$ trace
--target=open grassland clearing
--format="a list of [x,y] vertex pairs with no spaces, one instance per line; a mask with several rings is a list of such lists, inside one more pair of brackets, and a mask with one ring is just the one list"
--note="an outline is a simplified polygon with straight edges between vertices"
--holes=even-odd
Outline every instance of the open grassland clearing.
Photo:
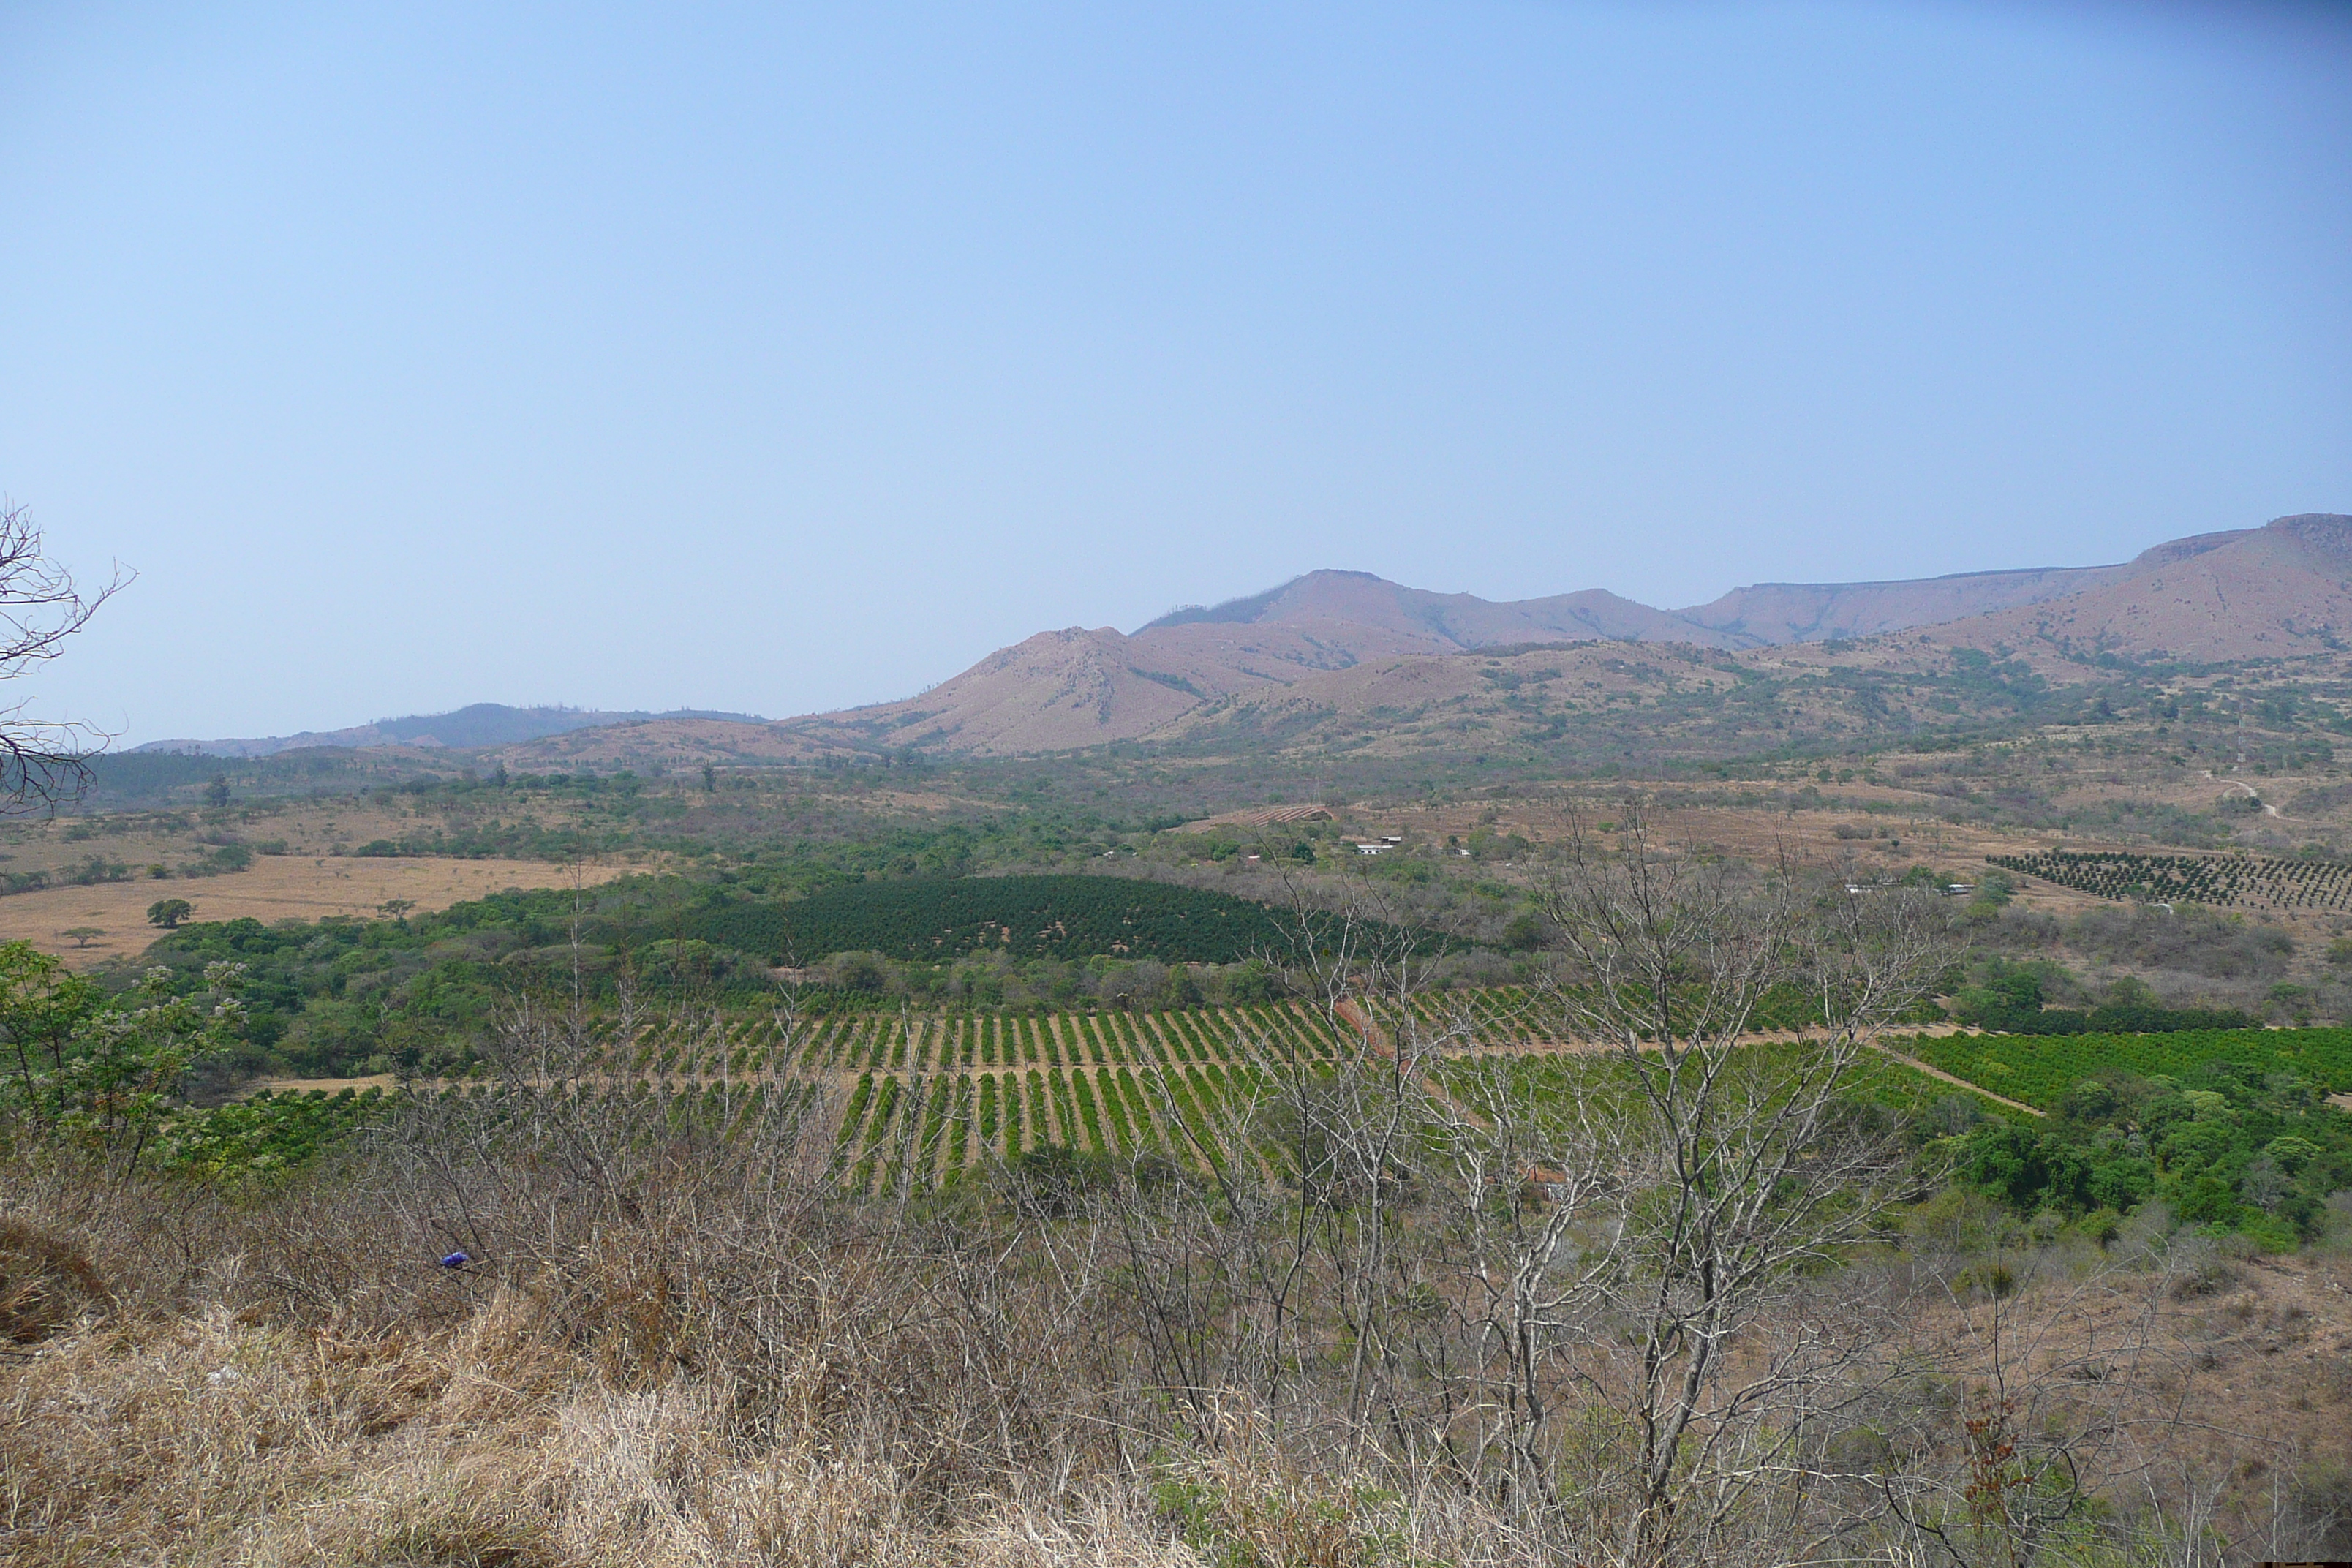
[[[1647,815],[1661,842],[1674,851],[1772,865],[1786,857],[1800,865],[1853,870],[1869,878],[1922,866],[1975,881],[1996,858],[2035,856],[2059,848],[2069,854],[2175,854],[2127,835],[1948,821],[1940,814],[1949,802],[1935,795],[1858,784],[1811,785],[1807,781],[1791,791],[1656,787]],[[1576,826],[1608,840],[1629,792],[1625,785],[1585,785],[1442,804],[1369,805],[1335,809],[1367,836],[1397,835],[1407,847],[1468,847],[1477,838],[1485,859],[1502,860],[1499,851],[1516,839],[1530,852],[1562,841]],[[2058,883],[2019,889],[2058,909],[2087,908],[2099,895]],[[1742,804],[1740,795],[1772,795]]]
[[320,796],[288,795],[162,809],[91,812],[10,825],[0,832],[7,858],[0,866],[11,874],[47,870],[54,877],[97,860],[121,864],[142,878],[158,864],[174,877],[223,849],[242,847],[253,857],[330,857],[356,854],[370,845],[394,845],[425,825],[442,826],[443,816],[426,797],[387,788],[370,793]]
[[24,941],[84,969],[140,955],[161,933],[148,922],[147,910],[160,900],[184,899],[194,906],[194,921],[316,921],[339,917],[375,920],[390,901],[402,900],[414,911],[433,911],[507,890],[603,883],[630,868],[622,866],[480,858],[295,857],[258,856],[243,870],[194,881],[136,879],[52,888],[0,898],[0,941]]

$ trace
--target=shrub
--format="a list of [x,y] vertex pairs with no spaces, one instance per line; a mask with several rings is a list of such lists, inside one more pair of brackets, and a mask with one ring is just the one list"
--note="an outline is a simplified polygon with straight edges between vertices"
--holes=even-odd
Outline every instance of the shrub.
[[110,1292],[85,1254],[70,1242],[21,1219],[0,1219],[0,1337],[19,1344],[38,1342],[67,1327],[85,1312],[104,1307],[110,1300]]

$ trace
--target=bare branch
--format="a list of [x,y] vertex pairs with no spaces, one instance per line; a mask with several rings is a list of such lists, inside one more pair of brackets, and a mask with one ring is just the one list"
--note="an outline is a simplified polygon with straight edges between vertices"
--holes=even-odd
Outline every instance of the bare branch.
[[[131,582],[132,574],[118,565],[104,587],[85,595],[67,570],[46,555],[42,533],[24,506],[0,502],[0,679],[13,679],[59,654],[66,640],[88,623],[98,608]],[[89,760],[110,737],[89,725],[33,719],[21,702],[0,710],[0,816],[43,809],[79,795],[90,782]]]

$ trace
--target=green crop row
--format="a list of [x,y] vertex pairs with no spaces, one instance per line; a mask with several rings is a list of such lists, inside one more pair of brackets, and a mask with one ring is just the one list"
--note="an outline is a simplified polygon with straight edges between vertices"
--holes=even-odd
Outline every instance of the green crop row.
[[2265,1072],[2290,1072],[2333,1092],[2352,1090],[2352,1028],[2193,1030],[2155,1035],[1956,1036],[1889,1042],[1932,1066],[2002,1096],[2046,1110],[2084,1080],[2119,1071],[2139,1077],[2181,1077],[2214,1060],[2243,1063]]
[[994,1070],[1032,1066],[1069,1068],[1242,1060],[1267,1057],[1288,1060],[1328,1059],[1340,1047],[1329,1024],[1301,1004],[1286,1003],[1149,1014],[840,1014],[794,1021],[781,1018],[739,1019],[719,1031],[684,1040],[649,1029],[633,1039],[606,1039],[594,1064],[601,1069],[690,1079],[846,1071],[915,1073]]

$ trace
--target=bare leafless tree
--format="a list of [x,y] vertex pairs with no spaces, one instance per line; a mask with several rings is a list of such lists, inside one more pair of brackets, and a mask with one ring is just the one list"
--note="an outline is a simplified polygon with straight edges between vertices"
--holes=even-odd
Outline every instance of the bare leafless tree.
[[[11,679],[59,654],[67,638],[82,628],[100,605],[129,583],[131,574],[119,566],[103,588],[85,594],[67,569],[47,555],[44,536],[24,506],[0,501],[0,679]],[[108,738],[86,724],[36,719],[21,702],[0,709],[0,816],[37,810],[79,795],[89,781],[89,758]]]
[[[1760,876],[1687,854],[1661,838],[1638,803],[1626,803],[1614,845],[1571,816],[1558,868],[1540,894],[1555,942],[1543,991],[1567,1040],[1607,1053],[1617,1071],[1608,1115],[1573,1118],[1548,1166],[1566,1177],[1564,1197],[1591,1205],[1575,1222],[1554,1217],[1512,1263],[1516,1275],[1542,1274],[1543,1289],[1513,1302],[1514,1322],[1623,1344],[1625,1352],[1589,1361],[1591,1387],[1630,1433],[1623,1462],[1633,1506],[1622,1526],[1623,1559],[1647,1564],[1706,1555],[1722,1525],[1783,1485],[1791,1455],[1829,1388],[1851,1389],[1855,1358],[1877,1341],[1846,1339],[1828,1316],[1793,1321],[1792,1280],[1869,1233],[1906,1189],[1907,1157],[1892,1128],[1855,1109],[1850,1092],[1875,1033],[1919,1002],[1948,959],[1947,922],[1928,900],[1895,891],[1856,898],[1784,866]],[[1759,1008],[1802,998],[1815,1021],[1801,1045],[1766,1047],[1752,1040]],[[1559,1269],[1558,1254],[1575,1225],[1609,1239]]]

